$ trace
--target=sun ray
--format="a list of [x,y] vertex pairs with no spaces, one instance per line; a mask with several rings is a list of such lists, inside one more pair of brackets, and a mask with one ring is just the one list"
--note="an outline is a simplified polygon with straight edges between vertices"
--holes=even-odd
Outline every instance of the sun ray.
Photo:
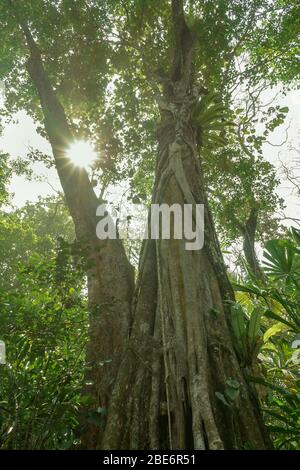
[[97,154],[92,145],[87,141],[81,140],[77,140],[72,142],[69,147],[67,151],[67,155],[73,165],[83,168],[87,168],[90,167],[97,157]]

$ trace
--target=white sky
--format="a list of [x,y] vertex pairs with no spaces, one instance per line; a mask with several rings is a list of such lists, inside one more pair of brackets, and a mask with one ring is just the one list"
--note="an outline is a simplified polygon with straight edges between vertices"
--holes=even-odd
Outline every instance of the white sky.
[[[287,116],[286,123],[278,128],[270,135],[269,140],[274,144],[279,144],[286,139],[286,129],[289,125],[287,142],[278,148],[265,143],[263,150],[265,158],[274,164],[278,171],[281,181],[278,191],[279,195],[283,197],[286,205],[285,216],[300,218],[300,198],[293,191],[293,187],[284,177],[280,168],[280,160],[291,166],[295,166],[294,160],[297,154],[290,149],[291,146],[300,150],[300,121],[299,117],[300,103],[300,91],[289,91],[287,96],[277,99],[276,104],[289,107],[289,112]],[[28,152],[30,147],[51,155],[51,151],[49,143],[37,133],[34,122],[23,110],[15,116],[14,122],[4,126],[3,134],[0,138],[0,150],[8,153],[13,157],[24,157]],[[14,195],[12,199],[13,204],[20,207],[27,201],[37,201],[40,196],[46,196],[54,193],[53,188],[57,190],[62,190],[60,185],[55,169],[48,170],[42,163],[34,163],[32,167],[35,174],[45,179],[47,181],[27,181],[26,178],[17,176],[13,177],[10,188]],[[264,97],[267,103],[275,92],[269,90]],[[298,174],[300,177],[300,155],[298,155]],[[293,223],[287,219],[284,223],[289,226]]]
[[[296,193],[294,186],[286,179],[283,173],[281,162],[294,169],[294,174],[300,177],[300,154],[297,155],[296,148],[300,153],[300,90],[289,91],[287,95],[276,100],[276,104],[289,107],[289,111],[287,115],[286,122],[269,135],[268,140],[274,145],[279,145],[283,142],[286,142],[281,146],[272,146],[266,143],[263,147],[263,157],[274,164],[281,182],[277,191],[280,196],[284,199],[286,207],[285,212],[286,217],[300,218],[300,198]],[[292,221],[287,220],[282,222],[288,226],[293,225]]]

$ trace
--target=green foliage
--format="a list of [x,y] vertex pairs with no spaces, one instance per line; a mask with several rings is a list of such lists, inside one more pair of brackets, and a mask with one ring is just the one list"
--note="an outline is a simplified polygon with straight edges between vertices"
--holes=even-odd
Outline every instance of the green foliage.
[[10,176],[8,166],[8,155],[2,154],[0,156],[0,208],[3,204],[7,203],[9,196],[7,188],[7,184]]
[[300,251],[292,240],[271,240],[266,243],[264,255],[265,260],[264,264],[266,273],[273,279],[277,281],[282,281],[287,285],[291,284],[297,287],[300,273]]
[[13,175],[25,175],[30,178],[31,172],[28,163],[19,158],[14,160],[10,159],[8,154],[1,153],[0,150],[0,209],[6,205],[10,202],[9,184]]
[[225,393],[217,392],[215,394],[216,396],[225,406],[230,407],[234,404],[234,402],[238,397],[240,393],[240,385],[238,381],[230,378],[226,380],[226,386],[224,392]]
[[252,311],[248,312],[249,318],[240,304],[233,304],[231,308],[231,322],[237,351],[241,361],[245,365],[251,365],[256,358],[262,343],[262,333],[260,329],[260,323],[262,311],[259,307],[254,307]]
[[[39,96],[26,71],[28,51],[17,20],[26,21],[41,51],[46,72],[55,92],[66,112],[74,137],[92,139],[101,157],[94,165],[94,180],[105,187],[123,181],[129,186],[128,197],[137,202],[149,200],[153,184],[159,115],[154,96],[166,85],[164,79],[169,73],[174,41],[170,18],[170,2],[136,0],[132,1],[73,0],[24,2],[14,0],[15,12],[6,1],[0,2],[0,78],[6,82],[6,107],[1,114],[11,118],[16,110],[25,110],[34,120],[40,133],[45,136]],[[0,366],[0,447],[7,449],[68,448],[74,440],[78,409],[85,400],[80,394],[83,381],[87,320],[84,277],[80,259],[80,247],[71,244],[74,237],[73,228],[62,200],[54,198],[27,205],[17,210],[0,210],[0,338],[6,340],[8,364]],[[252,98],[257,85],[284,82],[289,87],[299,75],[299,2],[284,0],[186,0],[185,11],[195,44],[194,70],[198,85],[210,91],[200,99],[195,109],[192,122],[197,130],[200,155],[210,202],[220,235],[231,242],[239,237],[251,209],[256,208],[261,213],[256,236],[263,241],[275,234],[279,223],[271,216],[282,203],[275,192],[278,182],[274,167],[263,159],[263,145],[273,130],[284,123],[289,108],[276,106],[260,111],[258,98]],[[240,287],[231,317],[236,350],[242,364],[251,372],[259,359],[264,376],[251,378],[267,390],[267,398],[261,398],[275,443],[280,448],[299,448],[299,301],[299,234],[295,231],[289,239],[269,241],[265,249],[265,282],[251,278]],[[13,169],[6,155],[0,155],[0,206],[9,203],[8,185]],[[216,393],[225,406],[232,406],[239,393],[239,384],[232,378],[228,378],[225,389]],[[249,99],[243,104],[235,103],[234,92],[240,85],[249,91]],[[54,162],[34,149],[30,154],[31,160],[51,166]],[[101,408],[90,414],[90,421],[100,425],[105,411]]]
[[275,0],[269,7],[267,12],[258,26],[252,33],[245,45],[251,55],[251,59],[245,72],[252,80],[256,82],[262,78],[266,78],[275,84],[281,81],[293,83],[296,87],[300,76],[299,63],[298,59],[300,47],[299,35],[300,23],[300,6],[298,0]]
[[268,424],[268,430],[273,437],[277,448],[295,450],[299,449],[300,437],[300,383],[299,374],[291,377],[286,377],[285,385],[275,385],[272,382],[254,377],[249,378],[253,383],[257,383],[262,385],[268,389],[268,393],[266,399],[266,403],[262,410],[265,412]]
[[61,449],[70,447],[75,439],[75,431],[78,424],[78,411],[81,404],[81,391],[84,378],[85,347],[87,336],[87,312],[82,272],[79,262],[74,263],[71,246],[61,241],[55,256],[46,258],[35,254],[26,264],[20,266],[16,278],[17,287],[8,291],[0,288],[0,338],[6,342],[7,363],[0,366],[0,449]]
[[[252,374],[249,379],[265,391],[261,397],[261,402],[269,429],[276,446],[280,449],[299,449],[300,443],[300,374],[299,370],[300,358],[300,262],[300,232],[294,228],[290,232],[289,238],[272,240],[266,243],[263,262],[265,277],[264,281],[256,279],[252,276],[246,284],[236,285],[237,297],[240,303],[234,306],[236,312],[240,312],[238,318],[233,317],[233,328],[237,352],[245,364],[252,365]],[[258,338],[257,333],[260,329],[258,348],[255,353],[258,357],[258,366],[253,367],[254,356],[246,356],[248,343],[248,334],[252,311],[260,312],[255,318],[252,330],[254,334],[253,338]]]
[[229,126],[234,126],[234,123],[229,121],[230,110],[222,103],[222,99],[219,93],[210,92],[202,97],[195,107],[193,114],[193,121],[198,130],[198,143],[199,147],[207,147],[211,145],[226,145],[225,132]]
[[75,438],[74,432],[78,423],[78,410],[82,400],[81,391],[84,378],[85,347],[87,336],[87,310],[85,294],[85,280],[80,254],[80,247],[72,243],[74,236],[73,226],[61,196],[42,199],[36,203],[28,203],[20,209],[0,212],[0,264],[1,268],[0,283],[0,338],[6,342],[7,364],[0,366],[0,448],[13,449],[68,448]]
[[0,211],[0,280],[2,287],[9,288],[17,283],[15,277],[19,269],[19,264],[28,261],[33,254],[46,256],[51,255],[55,252],[59,238],[63,237],[70,242],[75,238],[73,224],[65,206],[64,200],[59,196],[41,199],[36,203],[27,203],[21,208],[14,210],[13,209]]

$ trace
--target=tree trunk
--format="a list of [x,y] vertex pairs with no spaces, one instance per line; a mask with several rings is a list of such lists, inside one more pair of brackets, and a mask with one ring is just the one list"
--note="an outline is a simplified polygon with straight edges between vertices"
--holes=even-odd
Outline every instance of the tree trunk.
[[264,276],[258,261],[255,249],[255,238],[257,223],[258,215],[258,211],[256,208],[252,208],[248,219],[245,226],[241,227],[241,232],[243,236],[243,249],[247,263],[252,271],[257,277],[259,279],[263,280]]
[[[106,449],[235,449],[250,445],[254,448],[263,449],[271,446],[259,412],[254,389],[249,387],[236,357],[230,332],[229,306],[227,302],[235,298],[227,278],[204,190],[203,177],[196,146],[196,137],[191,118],[193,108],[198,98],[197,87],[193,87],[191,70],[192,56],[192,43],[184,19],[181,0],[172,0],[175,36],[175,51],[172,72],[163,97],[159,99],[161,119],[156,175],[152,203],[205,205],[205,244],[202,250],[188,252],[185,248],[185,240],[149,240],[145,242],[141,258],[140,279],[133,308],[133,327],[114,388],[102,445]],[[232,383],[237,387],[236,396],[226,404],[226,394]]]
[[[229,311],[224,300],[234,299],[225,272],[203,189],[201,170],[198,160],[194,133],[186,108],[187,98],[181,105],[176,99],[172,103],[178,110],[177,114],[166,113],[162,126],[159,146],[157,179],[153,200],[157,203],[178,204],[191,203],[205,203],[205,245],[202,251],[185,251],[185,240],[159,240],[146,242],[144,260],[141,267],[140,281],[141,285],[134,311],[134,323],[126,354],[120,369],[109,411],[105,435],[102,446],[107,449],[130,448],[208,449],[239,448],[249,443],[255,448],[266,448],[269,444],[257,408],[254,392],[246,384],[235,354],[229,329]],[[238,382],[239,396],[228,408],[215,394],[224,393],[231,378]]]
[[[99,240],[96,235],[96,210],[100,202],[95,193],[85,170],[73,166],[66,154],[68,147],[73,139],[64,110],[54,93],[44,68],[40,52],[26,24],[19,22],[24,33],[30,53],[30,57],[27,63],[27,68],[32,80],[38,91],[43,112],[45,129],[52,149],[58,174],[65,194],[67,204],[75,226],[76,236],[82,247],[87,267],[89,308],[90,312],[89,325],[89,341],[86,354],[87,370],[85,392],[94,399],[93,405],[89,407],[90,411],[99,408],[107,408],[118,365],[123,351],[124,343],[129,333],[130,319],[130,308],[134,284],[133,269],[127,259],[124,248],[120,240]],[[100,428],[83,418],[84,426],[82,437],[83,447],[94,448],[98,445]]]

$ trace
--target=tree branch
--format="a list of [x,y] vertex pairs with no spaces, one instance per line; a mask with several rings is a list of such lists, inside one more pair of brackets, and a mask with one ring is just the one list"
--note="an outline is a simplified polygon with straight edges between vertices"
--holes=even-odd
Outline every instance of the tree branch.
[[193,42],[191,34],[185,20],[183,5],[183,0],[172,0],[172,15],[173,27],[175,43],[173,56],[171,77],[174,82],[180,82],[186,90],[189,83],[191,72]]

